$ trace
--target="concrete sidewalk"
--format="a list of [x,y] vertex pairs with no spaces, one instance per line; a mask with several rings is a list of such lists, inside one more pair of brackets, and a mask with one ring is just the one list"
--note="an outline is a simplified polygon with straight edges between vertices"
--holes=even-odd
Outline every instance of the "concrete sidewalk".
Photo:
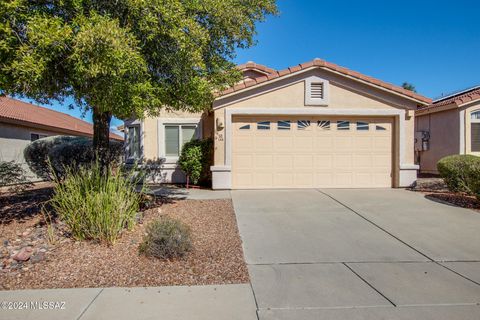
[[[58,319],[67,320],[129,319],[139,319],[186,320],[197,319],[201,320],[222,319],[257,320],[256,307],[250,284],[235,284],[233,285],[201,286],[150,287],[146,288],[99,288],[65,289],[5,291],[0,291],[0,301],[2,305],[0,311],[0,319],[17,320],[54,320]],[[37,302],[41,305],[45,302],[52,302],[51,309],[47,308],[32,310],[31,302]],[[19,301],[24,310],[5,310],[5,302],[17,303],[14,307],[18,307]],[[28,303],[28,309],[26,307],[24,303]]]

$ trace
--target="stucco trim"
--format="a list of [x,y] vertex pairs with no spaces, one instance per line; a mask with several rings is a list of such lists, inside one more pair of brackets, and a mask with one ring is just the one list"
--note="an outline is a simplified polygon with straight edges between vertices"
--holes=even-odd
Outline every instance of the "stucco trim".
[[[405,110],[396,110],[362,109],[338,109],[294,108],[290,109],[276,108],[246,108],[236,109],[232,108],[230,109],[225,109],[225,158],[224,160],[225,166],[231,167],[232,161],[232,117],[236,115],[309,115],[314,116],[319,115],[342,116],[393,116],[398,118],[399,134],[398,155],[400,170],[401,167],[414,169],[412,164],[408,164],[404,163],[405,147]],[[414,170],[418,169],[416,166]]]
[[[329,81],[320,77],[316,76],[310,76],[305,79],[305,106],[321,106],[325,107],[328,106],[329,100]],[[312,98],[312,84],[322,84],[323,93],[321,98]]]

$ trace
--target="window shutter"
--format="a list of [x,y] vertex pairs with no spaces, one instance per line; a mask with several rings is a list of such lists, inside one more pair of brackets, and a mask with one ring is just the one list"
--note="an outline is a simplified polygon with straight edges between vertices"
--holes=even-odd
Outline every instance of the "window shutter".
[[313,99],[323,99],[324,97],[324,84],[322,83],[311,83],[310,98]]
[[471,151],[474,152],[480,152],[480,123],[471,123]]

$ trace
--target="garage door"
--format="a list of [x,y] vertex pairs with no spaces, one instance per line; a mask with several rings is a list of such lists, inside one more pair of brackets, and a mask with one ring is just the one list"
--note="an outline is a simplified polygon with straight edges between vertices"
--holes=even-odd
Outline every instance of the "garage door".
[[232,170],[232,186],[237,189],[262,188],[355,188],[392,187],[392,119],[335,117],[233,117]]

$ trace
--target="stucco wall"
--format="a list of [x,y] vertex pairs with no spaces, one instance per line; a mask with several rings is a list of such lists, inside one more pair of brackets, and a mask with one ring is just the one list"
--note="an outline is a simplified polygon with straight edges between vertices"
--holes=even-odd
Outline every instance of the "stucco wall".
[[27,165],[23,156],[23,150],[30,142],[31,137],[30,134],[33,133],[49,136],[62,134],[57,132],[37,129],[35,128],[22,126],[5,123],[0,123],[0,159],[4,161],[14,161],[21,164],[27,170],[28,174],[32,176],[32,180],[37,180],[36,176],[29,170]]
[[[212,136],[213,124],[213,119],[206,114],[202,113],[191,113],[183,111],[168,111],[163,109],[157,117],[147,117],[139,122],[142,128],[142,135],[141,140],[143,157],[146,162],[152,164],[157,164],[161,163],[160,167],[153,178],[155,182],[164,182],[183,183],[186,181],[184,173],[178,168],[177,159],[166,158],[165,162],[158,161],[165,159],[163,152],[163,137],[163,128],[164,122],[175,123],[181,123],[183,119],[189,119],[196,123],[200,123],[200,127],[202,131],[202,137],[208,137]],[[126,122],[127,127],[129,122]]]
[[[225,124],[225,109],[232,108],[305,108],[352,109],[363,109],[388,110],[411,109],[410,116],[405,118],[404,127],[404,164],[414,164],[414,127],[415,123],[413,112],[416,107],[416,103],[396,95],[344,77],[324,70],[316,69],[304,74],[259,86],[238,94],[216,100],[214,104],[215,112],[215,119]],[[329,101],[328,106],[305,106],[305,78],[311,76],[317,76],[329,81]],[[219,130],[215,127],[215,166],[221,166],[225,164],[225,130]],[[393,142],[398,146],[400,133],[397,125],[396,134]],[[398,167],[398,152],[394,152],[394,164]],[[396,180],[399,172],[395,172]]]
[[429,150],[419,152],[419,162],[421,172],[430,173],[437,173],[437,162],[442,158],[446,156],[459,153],[460,147],[460,117],[458,108],[457,108],[444,111],[416,116],[416,131],[428,131],[430,134],[430,143]]

